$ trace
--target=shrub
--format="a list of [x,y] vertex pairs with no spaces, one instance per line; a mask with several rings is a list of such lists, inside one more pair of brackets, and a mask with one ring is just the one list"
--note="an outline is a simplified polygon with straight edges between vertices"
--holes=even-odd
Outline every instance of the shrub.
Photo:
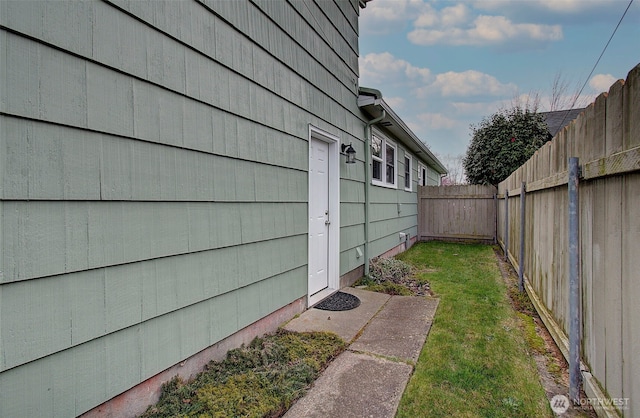
[[412,273],[412,267],[407,263],[394,258],[382,258],[378,257],[371,260],[370,269],[370,278],[374,280],[378,285],[386,281],[390,281],[395,283],[399,283]]

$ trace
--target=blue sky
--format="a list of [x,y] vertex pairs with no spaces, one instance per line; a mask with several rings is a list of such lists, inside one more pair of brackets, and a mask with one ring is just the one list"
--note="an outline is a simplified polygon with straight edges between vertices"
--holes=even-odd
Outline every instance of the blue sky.
[[[539,111],[547,111],[554,78],[559,75],[568,85],[565,101],[571,103],[571,98],[582,86],[628,4],[629,0],[492,0],[445,1],[424,0],[372,0],[360,13],[360,85],[378,89],[396,112],[433,151],[443,158],[465,153],[471,135],[470,124],[476,124],[501,108],[509,107],[517,100],[524,105],[536,92],[539,97]],[[580,97],[579,104],[585,106],[618,79],[625,79],[629,71],[640,62],[640,0],[635,0]]]

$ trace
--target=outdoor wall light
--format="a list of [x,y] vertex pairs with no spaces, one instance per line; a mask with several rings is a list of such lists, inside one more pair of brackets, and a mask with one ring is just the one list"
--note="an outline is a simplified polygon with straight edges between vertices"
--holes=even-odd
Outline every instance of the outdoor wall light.
[[355,163],[355,158],[356,152],[351,143],[348,145],[342,144],[341,147],[342,152],[341,153],[342,155],[346,155],[346,162],[347,164],[351,164]]

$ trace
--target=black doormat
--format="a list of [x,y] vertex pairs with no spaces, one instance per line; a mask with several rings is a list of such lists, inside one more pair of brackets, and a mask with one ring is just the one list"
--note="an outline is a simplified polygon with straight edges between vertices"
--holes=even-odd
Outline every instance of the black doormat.
[[315,308],[330,311],[344,311],[353,309],[358,307],[361,302],[359,298],[353,295],[346,293],[338,291],[332,295],[322,301],[318,304],[313,307]]

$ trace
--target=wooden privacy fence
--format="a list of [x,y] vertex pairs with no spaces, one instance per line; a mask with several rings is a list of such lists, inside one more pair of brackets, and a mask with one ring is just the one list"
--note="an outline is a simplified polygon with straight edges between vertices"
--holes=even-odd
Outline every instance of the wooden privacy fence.
[[459,186],[421,186],[418,190],[418,240],[443,240],[494,243],[496,236],[496,188],[492,186],[467,185]]
[[[569,359],[570,341],[577,337],[575,347],[583,364],[578,373],[590,403],[597,399],[599,413],[621,413],[625,416],[640,416],[640,365],[637,352],[640,346],[640,221],[640,64],[629,73],[626,82],[618,81],[605,93],[599,96],[580,116],[537,152],[498,187],[498,239],[516,270],[522,270],[524,286],[544,322],[565,356]],[[579,231],[570,242],[569,227],[568,157],[577,157],[581,171],[577,188],[577,223]],[[569,250],[572,243],[577,247],[577,310],[572,311],[569,301]],[[577,332],[570,332],[572,319],[576,321]]]

